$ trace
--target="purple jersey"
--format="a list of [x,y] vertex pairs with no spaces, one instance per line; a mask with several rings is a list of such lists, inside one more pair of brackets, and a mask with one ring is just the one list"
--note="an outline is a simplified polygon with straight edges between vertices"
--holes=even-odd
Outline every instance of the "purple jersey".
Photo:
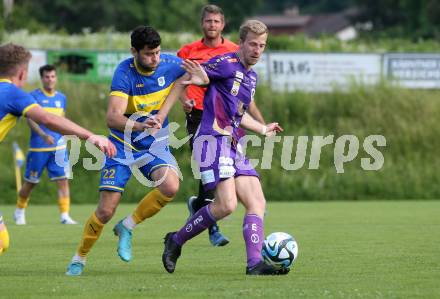
[[221,56],[214,57],[203,66],[210,80],[209,86],[205,94],[203,105],[204,109],[200,126],[194,142],[193,157],[199,163],[202,183],[206,190],[215,189],[220,181],[231,177],[244,176],[258,176],[258,174],[243,154],[239,142],[245,131],[239,127],[242,118],[254,97],[257,81],[257,75],[252,69],[248,70],[244,67],[236,53],[229,53]]
[[204,98],[204,110],[198,135],[227,136],[231,136],[236,140],[243,136],[245,132],[239,126],[243,115],[248,108],[252,100],[253,102],[257,81],[257,73],[251,69],[247,70],[240,61],[237,53],[228,53],[213,58],[203,65],[204,68],[210,80],[210,83]]

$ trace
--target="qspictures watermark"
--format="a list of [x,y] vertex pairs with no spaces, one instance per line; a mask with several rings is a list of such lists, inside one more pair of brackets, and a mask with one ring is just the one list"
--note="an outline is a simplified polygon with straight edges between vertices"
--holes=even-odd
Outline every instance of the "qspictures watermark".
[[[300,136],[268,136],[246,135],[235,142],[230,136],[224,136],[220,138],[209,135],[201,135],[194,139],[194,146],[192,170],[194,178],[200,178],[199,166],[208,167],[218,161],[232,163],[239,169],[245,169],[259,167],[263,169],[271,169],[274,163],[274,150],[276,144],[281,144],[280,166],[287,171],[293,171],[304,169],[315,170],[319,169],[323,149],[333,148],[333,165],[337,174],[345,173],[344,166],[356,159],[361,153],[363,157],[360,160],[360,168],[366,171],[378,171],[385,165],[385,159],[381,150],[388,144],[384,135],[370,135],[362,139],[354,135]],[[168,146],[177,150],[186,144],[192,136],[188,135],[181,139],[177,138],[175,133],[181,126],[174,122],[159,130],[147,130],[138,134],[136,138],[132,141],[132,127],[125,127],[123,153],[118,153],[117,157],[113,159],[131,169],[132,173],[141,184],[151,187],[159,185],[163,180],[152,181],[141,173],[140,168],[152,161],[156,157],[163,157]],[[73,176],[72,167],[79,163],[80,152],[82,144],[78,137],[71,135],[67,135],[62,142],[70,143],[70,149],[56,151],[56,163]],[[81,162],[84,169],[89,170],[101,170],[104,166],[107,158],[100,150],[86,141],[84,149],[94,157],[92,158],[83,158]],[[147,150],[137,150],[131,145],[146,138],[150,138],[152,142]],[[250,147],[263,149],[259,158],[247,159],[247,152]],[[184,179],[177,161],[173,158],[170,169],[178,174],[179,178]],[[204,148],[219,148],[213,153],[207,154]],[[232,162],[230,153],[231,149],[237,152]],[[65,160],[65,153],[68,150],[69,164]]]

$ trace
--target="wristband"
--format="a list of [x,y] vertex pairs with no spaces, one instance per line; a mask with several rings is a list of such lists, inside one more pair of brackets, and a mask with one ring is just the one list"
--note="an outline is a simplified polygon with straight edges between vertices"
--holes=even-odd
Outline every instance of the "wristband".
[[262,128],[261,133],[261,135],[266,135],[267,131],[267,127],[265,124]]

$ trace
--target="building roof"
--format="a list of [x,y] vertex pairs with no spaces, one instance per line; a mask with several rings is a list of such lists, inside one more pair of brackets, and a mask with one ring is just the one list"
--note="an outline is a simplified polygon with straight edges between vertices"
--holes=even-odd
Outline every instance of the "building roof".
[[271,33],[292,33],[302,32],[310,36],[316,36],[322,34],[334,34],[339,32],[342,30],[351,26],[351,18],[359,13],[358,8],[351,8],[340,12],[314,15],[307,15],[291,14],[291,13],[280,15],[263,15],[252,17],[261,21],[266,24]]
[[254,17],[254,18],[259,20],[264,23],[269,27],[267,28],[278,27],[284,27],[288,26],[295,27],[303,27],[310,21],[311,17],[312,16],[302,16],[274,15],[260,15],[262,16],[258,16]]

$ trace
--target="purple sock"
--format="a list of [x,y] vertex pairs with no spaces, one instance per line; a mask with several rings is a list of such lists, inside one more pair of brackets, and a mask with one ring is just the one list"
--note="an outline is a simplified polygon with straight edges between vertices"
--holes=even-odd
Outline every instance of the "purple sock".
[[259,263],[262,259],[261,252],[264,239],[264,228],[263,219],[257,215],[253,214],[248,214],[244,216],[243,225],[243,235],[245,242],[246,246],[247,262],[247,266],[250,267],[254,266]]
[[192,238],[199,234],[210,226],[216,222],[216,220],[211,214],[209,208],[210,204],[203,207],[187,220],[186,224],[173,236],[174,241],[181,246],[187,241]]

